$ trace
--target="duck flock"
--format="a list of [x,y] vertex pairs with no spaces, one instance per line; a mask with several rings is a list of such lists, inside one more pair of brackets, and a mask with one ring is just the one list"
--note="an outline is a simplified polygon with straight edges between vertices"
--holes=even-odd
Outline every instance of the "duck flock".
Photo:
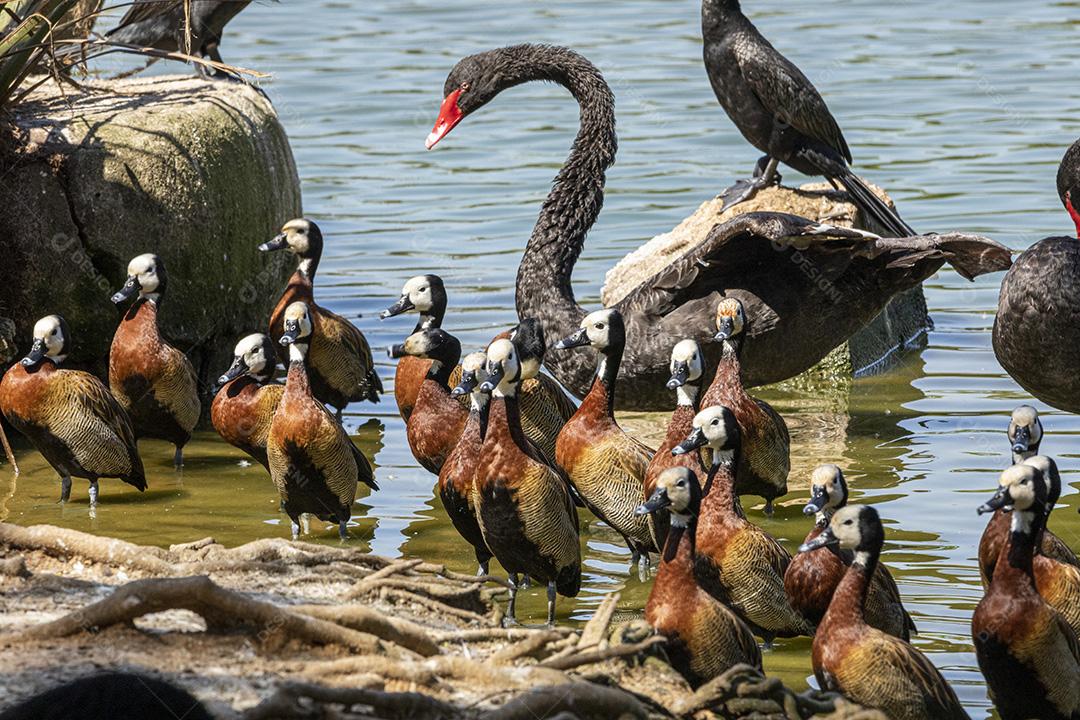
[[[819,684],[898,720],[968,717],[942,675],[908,640],[917,630],[880,555],[885,535],[876,509],[849,503],[844,471],[829,463],[813,470],[805,512],[816,520],[795,558],[746,515],[740,496],[763,496],[765,514],[788,490],[791,440],[783,417],[746,388],[798,375],[871,320],[897,293],[919,284],[947,262],[966,278],[1006,269],[992,338],[999,361],[1026,390],[1055,407],[1079,412],[1080,241],[1071,237],[1042,239],[1017,259],[992,239],[961,233],[920,235],[848,167],[853,157],[834,118],[809,80],[762,37],[733,0],[704,0],[702,11],[705,64],[716,95],[738,130],[765,154],[752,177],[723,193],[729,207],[778,182],[780,163],[841,186],[877,234],[768,211],[741,214],[603,309],[583,309],[574,299],[570,275],[603,202],[604,175],[616,153],[612,92],[595,66],[570,49],[540,44],[499,48],[464,58],[450,71],[428,149],[503,90],[530,80],[564,85],[581,106],[580,131],[540,213],[518,271],[517,323],[469,355],[443,324],[449,298],[443,279],[432,273],[411,278],[381,318],[417,313],[413,332],[388,350],[397,361],[393,390],[415,461],[436,476],[444,509],[485,576],[494,557],[510,579],[508,622],[515,622],[516,592],[533,581],[547,588],[547,623],[554,623],[557,595],[574,597],[581,587],[580,512],[586,510],[621,535],[643,580],[653,577],[645,618],[666,639],[665,657],[696,688],[739,662],[761,668],[762,648],[778,637],[813,636],[812,666]],[[315,222],[296,218],[259,249],[292,252],[299,264],[268,323],[268,331],[241,338],[214,394],[209,416],[219,435],[267,468],[298,538],[305,514],[337,524],[343,540],[360,482],[377,491],[370,461],[355,447],[341,424],[342,409],[353,401],[376,401],[383,390],[366,338],[352,323],[315,303],[313,285],[325,239]],[[91,374],[62,368],[74,336],[59,314],[37,321],[29,354],[7,371],[0,386],[0,408],[10,424],[26,435],[62,478],[61,501],[69,500],[72,477],[88,479],[91,506],[99,501],[99,478],[118,478],[143,491],[148,484],[135,440],[147,436],[172,442],[177,466],[202,410],[195,371],[183,354],[162,338],[157,320],[168,285],[163,258],[146,253],[130,260],[127,280],[111,301],[126,307],[110,351],[108,386]],[[985,592],[970,625],[977,659],[1001,718],[1080,719],[1080,563],[1068,545],[1046,527],[1062,488],[1055,460],[1039,453],[1044,432],[1036,409],[1026,404],[1014,410],[1007,432],[1014,462],[978,512],[990,515],[977,552]],[[672,410],[662,445],[654,450],[624,431],[615,418],[615,406]],[[1080,188],[1080,142],[1065,155],[1058,174],[1058,194],[1080,233],[1072,191]],[[279,361],[288,368],[284,384],[275,379]]]

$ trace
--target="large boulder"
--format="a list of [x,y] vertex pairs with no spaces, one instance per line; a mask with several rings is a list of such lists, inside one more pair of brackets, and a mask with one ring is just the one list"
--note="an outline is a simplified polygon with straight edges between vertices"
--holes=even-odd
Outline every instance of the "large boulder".
[[[744,213],[765,211],[790,213],[830,224],[881,232],[858,212],[845,193],[834,190],[827,183],[813,183],[797,188],[778,186],[766,188],[747,201],[726,209],[721,197],[710,199],[672,230],[657,236],[628,255],[607,273],[600,297],[605,306],[613,305],[630,291],[702,241],[714,227]],[[900,294],[869,324],[832,352],[815,367],[785,384],[818,386],[823,379],[830,386],[858,375],[885,369],[900,349],[922,337],[932,327],[921,285]],[[891,201],[881,188],[870,187],[891,206]]]
[[156,252],[166,263],[170,283],[161,314],[164,334],[190,356],[204,384],[224,369],[237,336],[263,328],[293,263],[285,256],[268,258],[255,247],[273,235],[283,221],[302,214],[299,181],[288,139],[269,100],[258,90],[243,83],[206,81],[188,76],[90,83],[84,90],[47,82],[16,107],[0,147],[0,255],[4,271],[0,291],[0,315],[14,320],[16,341],[25,352],[34,321],[43,314],[60,313],[69,321],[73,336],[71,363],[103,372],[119,313],[108,298],[124,281],[128,260],[142,252]]

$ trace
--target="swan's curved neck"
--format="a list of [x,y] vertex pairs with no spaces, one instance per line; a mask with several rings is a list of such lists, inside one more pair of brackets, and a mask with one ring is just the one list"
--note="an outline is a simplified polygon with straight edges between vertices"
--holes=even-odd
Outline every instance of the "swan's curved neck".
[[516,59],[515,84],[532,80],[543,80],[559,83],[568,89],[580,105],[580,125],[569,156],[553,182],[553,186],[544,202],[518,270],[516,303],[519,317],[534,317],[540,320],[549,336],[565,336],[576,330],[585,312],[577,305],[571,283],[572,270],[583,248],[586,236],[599,214],[603,201],[606,169],[613,164],[617,148],[613,94],[597,68],[578,54],[556,48],[534,47]]

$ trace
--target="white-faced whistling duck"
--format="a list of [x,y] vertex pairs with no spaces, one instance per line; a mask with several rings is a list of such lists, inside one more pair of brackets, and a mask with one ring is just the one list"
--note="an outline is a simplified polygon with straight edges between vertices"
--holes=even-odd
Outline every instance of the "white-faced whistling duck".
[[[291,277],[270,318],[270,337],[275,338],[282,336],[285,310],[294,302],[303,302],[308,306],[315,333],[307,358],[311,390],[316,398],[336,408],[339,421],[345,406],[350,402],[365,400],[378,403],[378,395],[383,392],[381,381],[375,369],[370,347],[365,337],[350,321],[314,303],[313,283],[323,249],[323,236],[315,223],[305,219],[294,219],[285,224],[275,238],[258,246],[264,252],[287,249],[300,259],[298,268]],[[288,361],[287,353],[279,351],[279,356],[284,363]]]
[[[1037,411],[1033,406],[1021,405],[1012,412],[1008,429],[1008,435],[1014,465],[1037,455],[1043,438],[1043,428]],[[1001,511],[995,511],[981,537],[978,554],[980,575],[984,589],[989,585],[998,556],[1008,537],[1010,522],[1009,515]],[[1039,554],[1066,564],[1080,567],[1080,562],[1069,546],[1046,527],[1040,539]],[[1040,463],[1047,463],[1048,467],[1041,466],[1048,489],[1048,512],[1053,509],[1060,495],[1061,487],[1060,476],[1056,464],[1044,456]]]
[[269,470],[267,455],[267,438],[271,422],[284,392],[284,385],[274,380],[277,355],[270,338],[261,332],[243,337],[235,346],[233,363],[225,373],[218,378],[218,388],[211,406],[211,418],[214,428],[225,441],[243,451]]
[[893,720],[969,720],[953,690],[933,664],[919,651],[907,642],[868,625],[865,616],[866,599],[884,541],[884,531],[878,514],[872,506],[846,506],[836,512],[823,532],[799,548],[802,553],[834,545],[853,554],[853,558],[833,596],[828,609],[814,636],[812,655],[814,673],[822,689],[841,693],[857,703],[883,712]]
[[[1037,589],[1047,603],[1061,614],[1080,637],[1080,568],[1056,557],[1061,554],[1053,540],[1071,554],[1062,541],[1044,528],[1060,495],[1061,481],[1059,470],[1053,459],[1042,455],[1034,455],[1023,460],[1022,464],[1038,469],[1047,488],[1047,497],[1044,505],[1046,513],[1041,530],[1036,539],[1040,546],[1032,561],[1033,575]],[[981,538],[979,549],[979,564],[985,587],[989,587],[995,569],[1010,536],[1011,514],[999,508],[994,513]],[[1053,554],[1044,551],[1048,546]]]
[[158,256],[150,253],[135,257],[128,265],[128,276],[124,285],[111,299],[118,305],[137,298],[125,312],[112,341],[109,362],[109,384],[112,392],[131,417],[136,436],[162,439],[175,444],[174,464],[179,468],[183,463],[183,447],[189,440],[200,415],[201,407],[196,373],[188,357],[162,338],[158,320],[158,312],[166,291],[167,278],[164,264]]
[[544,455],[549,464],[557,464],[556,445],[559,434],[578,409],[557,381],[540,371],[546,356],[547,349],[543,328],[537,320],[526,317],[506,336],[515,344],[521,366],[522,380],[518,390],[518,397],[523,429],[526,435]]
[[290,360],[284,393],[272,420],[267,443],[267,452],[271,476],[282,500],[282,507],[291,520],[294,540],[300,533],[300,514],[309,513],[323,520],[338,523],[340,538],[347,539],[347,524],[356,495],[358,482],[363,482],[374,490],[378,490],[369,461],[355,446],[341,425],[323,404],[312,395],[305,366],[305,361],[314,330],[314,324],[305,303],[295,302],[284,313],[284,332],[279,342],[289,347]]
[[642,573],[649,562],[649,553],[656,550],[646,517],[635,512],[643,496],[644,479],[653,451],[621,429],[614,417],[615,385],[625,344],[625,331],[621,315],[615,310],[606,309],[593,312],[584,318],[578,331],[556,344],[558,350],[590,345],[598,350],[599,362],[592,387],[575,414],[559,433],[556,446],[557,463],[565,471],[586,505],[595,515],[621,535],[632,553],[632,565],[642,562]]
[[[791,561],[784,576],[785,591],[793,608],[814,625],[819,624],[826,613],[833,594],[845,574],[847,565],[852,561],[852,554],[830,545],[828,552],[804,553],[796,555]],[[897,585],[885,565],[878,562],[868,593],[865,612],[868,625],[907,641],[917,629],[903,606]],[[816,467],[811,476],[811,499],[804,509],[804,514],[817,516],[814,527],[806,537],[804,543],[809,543],[825,531],[833,514],[848,503],[848,489],[841,469],[832,463]]]
[[[677,405],[668,423],[665,438],[648,465],[644,482],[644,499],[651,498],[656,488],[656,482],[662,472],[673,467],[685,467],[703,476],[706,471],[699,451],[674,456],[671,451],[685,439],[693,429],[693,420],[697,412],[696,404],[704,369],[704,360],[701,348],[695,340],[687,339],[676,344],[672,350],[671,359],[671,377],[667,383],[668,388],[676,391]],[[668,512],[662,508],[649,513],[650,527],[656,547],[663,550],[668,529]]]
[[[441,328],[447,306],[447,296],[442,279],[434,274],[414,276],[404,284],[400,298],[379,315],[381,320],[414,311],[420,315],[413,330],[413,334],[423,330]],[[416,403],[416,399],[430,367],[431,361],[420,357],[406,356],[398,360],[395,372],[394,394],[401,417],[407,422]],[[461,373],[460,366],[456,366],[451,374],[450,385],[455,385],[460,381]]]
[[390,347],[387,352],[391,358],[416,357],[429,360],[430,364],[406,426],[408,443],[414,457],[423,468],[438,475],[446,459],[457,444],[470,413],[451,392],[450,377],[461,357],[461,342],[444,330],[436,328],[413,333],[402,343]]
[[736,493],[738,458],[741,446],[739,425],[732,411],[722,405],[702,409],[694,419],[694,429],[684,442],[671,451],[676,454],[692,452],[708,444],[713,452],[712,466],[706,483],[696,535],[695,570],[699,584],[714,596],[728,604],[769,645],[774,637],[788,637],[813,634],[813,626],[792,608],[785,594],[783,578],[791,558],[787,551],[773,538],[760,528],[747,521]]
[[476,468],[480,460],[484,431],[486,425],[490,396],[478,388],[486,378],[486,353],[477,352],[464,357],[461,366],[462,370],[460,382],[451,393],[456,397],[466,395],[470,398],[471,407],[467,421],[457,443],[443,464],[439,474],[439,493],[445,510],[455,528],[463,538],[473,546],[479,566],[478,575],[487,575],[492,554],[485,542],[480,528],[474,503],[474,492]]
[[34,325],[32,349],[22,360],[9,368],[0,381],[0,409],[11,424],[28,438],[62,479],[61,502],[69,500],[72,476],[88,479],[90,506],[96,505],[99,478],[118,478],[142,491],[147,487],[142,461],[138,455],[133,427],[128,414],[98,378],[86,372],[60,369],[70,349],[70,335],[67,324],[59,315],[48,315]]
[[1060,614],[1049,605],[1037,589],[1033,566],[1038,539],[1045,523],[1047,504],[1047,485],[1041,471],[1033,465],[1019,464],[1006,469],[1001,475],[998,490],[992,499],[979,508],[979,514],[1009,508],[1010,530],[1008,539],[998,558],[989,587],[973,614],[971,628],[978,664],[987,682],[990,695],[1002,720],[1069,720],[1080,717],[1080,644],[1074,631]]
[[696,524],[700,509],[701,489],[695,472],[685,467],[669,467],[660,474],[650,498],[636,510],[642,514],[664,511],[669,514],[671,527],[666,539],[656,577],[645,608],[646,621],[659,633],[667,638],[665,652],[672,665],[694,689],[737,664],[747,664],[760,670],[762,666],[761,652],[749,628],[734,612],[699,586],[694,576],[694,551]]
[[742,448],[739,464],[737,493],[763,496],[766,501],[765,513],[771,516],[773,499],[787,493],[787,478],[790,471],[790,438],[785,421],[768,403],[750,396],[745,390],[741,376],[740,354],[747,327],[747,321],[742,303],[733,297],[719,301],[716,311],[717,332],[714,339],[722,344],[722,351],[712,383],[701,398],[702,408],[720,405],[730,408],[738,420],[742,439]]
[[554,622],[556,592],[568,597],[576,597],[581,585],[581,561],[578,518],[566,477],[537,454],[523,433],[516,394],[521,378],[521,367],[512,341],[501,339],[492,343],[487,350],[487,378],[481,386],[483,391],[492,393],[489,417],[475,477],[474,504],[485,542],[511,578],[511,597],[505,623],[515,622],[515,604],[520,575],[524,575],[547,585],[549,625]]

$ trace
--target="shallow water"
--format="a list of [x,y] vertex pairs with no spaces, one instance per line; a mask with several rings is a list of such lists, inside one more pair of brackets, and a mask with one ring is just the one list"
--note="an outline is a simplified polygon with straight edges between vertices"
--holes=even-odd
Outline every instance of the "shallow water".
[[[576,271],[580,302],[596,304],[604,270],[648,238],[673,226],[706,199],[751,169],[758,154],[742,141],[716,104],[701,65],[697,2],[628,0],[620,3],[367,0],[363,3],[308,1],[253,5],[238,18],[224,47],[226,60],[274,74],[265,85],[289,131],[304,186],[305,208],[330,238],[318,281],[321,302],[356,319],[376,349],[399,340],[412,326],[412,319],[376,320],[410,275],[434,270],[445,277],[452,299],[447,325],[472,350],[511,322],[515,267],[544,193],[576,130],[576,106],[561,88],[533,84],[514,89],[457,129],[437,150],[426,154],[422,143],[436,116],[445,74],[463,54],[511,42],[540,41],[572,45],[603,69],[617,96],[620,159],[609,175],[606,205]],[[1053,189],[1057,162],[1080,131],[1076,118],[1080,97],[1073,70],[1080,56],[1080,3],[1033,0],[1025,3],[748,0],[744,4],[767,36],[817,83],[844,129],[860,172],[889,190],[909,223],[923,230],[977,230],[1016,248],[1071,228]],[[771,521],[750,514],[793,550],[809,528],[800,511],[809,470],[818,462],[837,462],[847,470],[856,500],[875,503],[887,524],[886,560],[921,631],[916,643],[944,672],[975,717],[989,716],[985,689],[970,648],[969,617],[981,594],[974,557],[983,524],[973,509],[990,494],[1007,459],[1007,411],[1027,398],[994,361],[989,337],[1000,274],[969,284],[947,268],[925,284],[936,327],[924,348],[907,353],[899,367],[830,398],[783,392],[764,393],[786,416],[794,438],[792,492]],[[259,467],[239,467],[241,455],[204,432],[188,447],[184,473],[173,473],[170,449],[160,442],[143,444],[151,489],[143,496],[115,481],[105,481],[96,520],[87,515],[85,486],[78,483],[67,508],[54,504],[59,486],[40,458],[24,450],[18,486],[0,467],[0,516],[19,523],[53,523],[161,545],[209,536],[230,544],[287,533],[270,481]],[[374,455],[382,491],[361,499],[354,514],[354,542],[386,555],[420,556],[468,572],[474,563],[432,493],[434,478],[414,464],[390,393],[379,406],[353,405],[346,420],[369,457]],[[649,589],[626,571],[628,555],[610,533],[591,522],[586,533],[585,587],[576,601],[559,600],[561,620],[584,620],[604,593],[619,589],[626,614],[639,613]],[[1080,547],[1077,494],[1079,420],[1041,406],[1048,434],[1043,448],[1062,464],[1067,486],[1051,526],[1075,547]],[[798,687],[810,676],[809,639],[779,642],[766,656],[767,667]],[[534,590],[522,611],[540,617],[543,592]],[[337,542],[333,529],[312,527],[320,541]],[[379,358],[388,389],[393,365]]]

